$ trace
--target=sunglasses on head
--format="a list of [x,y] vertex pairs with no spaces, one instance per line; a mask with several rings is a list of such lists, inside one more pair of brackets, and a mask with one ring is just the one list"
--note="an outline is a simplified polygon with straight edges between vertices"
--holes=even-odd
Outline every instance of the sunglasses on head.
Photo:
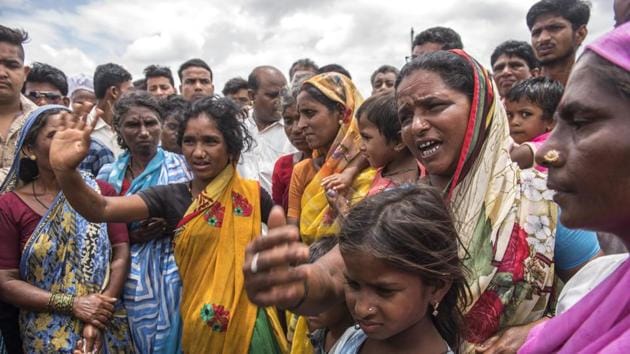
[[32,99],[37,99],[44,98],[51,101],[56,100],[58,100],[63,97],[60,94],[52,92],[35,91],[31,91],[28,93],[28,97]]

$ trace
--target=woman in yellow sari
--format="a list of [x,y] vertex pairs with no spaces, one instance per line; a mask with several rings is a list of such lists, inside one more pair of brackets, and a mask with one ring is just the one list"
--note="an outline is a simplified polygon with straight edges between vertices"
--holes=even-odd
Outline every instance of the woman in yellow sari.
[[303,130],[308,144],[313,150],[313,158],[302,161],[295,166],[291,182],[288,217],[299,221],[300,231],[303,242],[310,244],[323,236],[335,234],[340,228],[336,220],[336,211],[329,204],[326,187],[334,174],[353,175],[351,186],[345,189],[343,196],[350,204],[354,204],[365,197],[376,172],[368,167],[365,159],[359,154],[360,136],[354,114],[363,100],[351,80],[343,75],[332,72],[314,76],[303,83],[297,99],[300,116],[298,128]]
[[83,123],[69,124],[69,128],[55,135],[51,149],[51,165],[59,172],[58,180],[73,207],[89,220],[115,220],[129,222],[154,217],[164,218],[170,226],[177,227],[174,242],[175,257],[182,281],[182,295],[180,309],[183,325],[182,342],[183,352],[191,353],[285,353],[288,348],[274,309],[259,308],[249,301],[244,290],[243,268],[245,246],[261,232],[261,221],[267,221],[272,204],[271,197],[254,181],[242,179],[233,166],[249,139],[237,118],[238,108],[226,99],[209,97],[196,101],[186,116],[178,137],[182,151],[193,173],[192,182],[155,186],[131,196],[104,198],[90,191],[79,179],[75,168],[85,155],[92,127]]

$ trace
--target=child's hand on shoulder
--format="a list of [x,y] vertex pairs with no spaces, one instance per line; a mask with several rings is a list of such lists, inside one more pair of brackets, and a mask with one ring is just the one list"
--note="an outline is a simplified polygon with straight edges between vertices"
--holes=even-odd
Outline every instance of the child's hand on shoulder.
[[326,190],[333,190],[337,192],[342,193],[350,186],[352,182],[353,176],[343,172],[341,173],[333,174],[322,179],[322,187]]

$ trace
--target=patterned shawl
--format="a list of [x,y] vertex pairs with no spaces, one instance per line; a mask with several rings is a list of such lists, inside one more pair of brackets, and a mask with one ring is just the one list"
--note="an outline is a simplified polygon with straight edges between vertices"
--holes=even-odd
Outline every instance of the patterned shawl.
[[[342,172],[350,162],[358,156],[360,151],[360,135],[354,114],[362,102],[362,98],[351,80],[345,76],[337,73],[325,73],[313,77],[305,81],[303,85],[312,85],[328,98],[342,105],[346,110],[340,127],[332,145],[328,152],[324,163],[313,179],[306,187],[302,196],[300,219],[300,233],[304,242],[310,244],[323,235],[330,235],[339,232],[339,226],[326,198],[325,191],[321,184],[322,179],[333,174]],[[375,174],[375,169],[367,168],[360,173],[354,180],[346,195],[352,205],[363,199],[367,193]],[[321,156],[320,152],[314,150],[313,157]]]
[[[139,353],[181,353],[181,319],[179,311],[179,304],[181,292],[181,282],[173,252],[172,239],[158,234],[155,239],[142,243],[131,244],[131,266],[124,290],[123,297],[135,350]],[[190,180],[191,176],[181,155],[168,152],[158,147],[157,153],[142,173],[133,180],[126,195],[133,195],[152,186],[186,182]],[[114,163],[104,166],[99,173],[99,178],[107,181],[120,193],[126,171],[131,159],[130,153],[126,150]],[[138,223],[131,223],[129,229],[134,229]]]
[[473,298],[472,305],[467,309],[465,317],[469,331],[465,336],[467,342],[480,343],[507,326],[525,324],[542,317],[546,308],[554,277],[553,262],[557,216],[557,208],[551,200],[553,194],[546,188],[546,176],[534,170],[521,171],[509,158],[509,134],[506,115],[488,71],[461,49],[451,51],[468,61],[473,68],[474,76],[474,91],[466,133],[455,173],[447,188],[447,197],[453,213],[456,226],[464,247],[460,254],[471,273],[468,279]]

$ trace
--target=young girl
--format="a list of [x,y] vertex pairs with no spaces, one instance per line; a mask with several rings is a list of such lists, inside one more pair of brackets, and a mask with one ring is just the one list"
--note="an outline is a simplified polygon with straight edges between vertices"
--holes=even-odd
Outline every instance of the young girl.
[[398,118],[395,97],[393,93],[372,96],[364,102],[357,112],[357,118],[361,139],[361,151],[371,166],[378,169],[368,195],[372,195],[397,186],[408,183],[416,183],[422,174],[420,166],[415,158],[401,140],[400,131],[401,127]]
[[508,117],[510,134],[515,143],[510,152],[512,160],[518,164],[521,169],[525,169],[533,167],[540,171],[545,172],[546,168],[535,164],[534,155],[538,149],[546,140],[554,126],[553,115],[563,93],[563,88],[560,83],[545,77],[535,77],[516,83],[508,92],[505,99],[506,112]]
[[[356,117],[361,138],[360,151],[372,167],[377,169],[376,175],[371,185],[368,196],[405,184],[415,184],[423,174],[421,166],[402,141],[400,134],[400,124],[397,114],[395,97],[393,93],[385,93],[371,96],[358,108]],[[329,200],[338,213],[343,215],[347,213],[347,201],[336,192],[345,188],[348,184],[341,181],[351,181],[354,176],[348,174],[355,171],[349,170],[332,176],[337,183],[327,183]],[[332,177],[324,182],[333,181]]]
[[462,318],[461,308],[467,304],[467,288],[463,266],[458,256],[458,237],[450,215],[439,192],[430,186],[419,185],[392,189],[366,199],[355,206],[344,219],[339,239],[340,249],[345,265],[344,275],[346,280],[344,292],[349,310],[357,324],[346,331],[331,353],[452,353],[458,351]]

